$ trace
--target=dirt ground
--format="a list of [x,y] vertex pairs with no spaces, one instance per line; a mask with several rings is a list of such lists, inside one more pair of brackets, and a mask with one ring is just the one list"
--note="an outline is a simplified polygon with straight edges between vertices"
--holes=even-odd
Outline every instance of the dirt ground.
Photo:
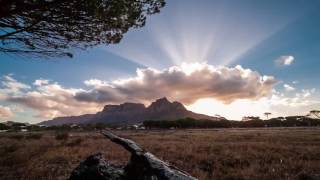
[[[320,128],[262,128],[260,129],[210,129],[176,130],[139,130],[113,131],[117,135],[134,140],[146,150],[154,154],[158,157],[180,168],[201,180],[212,179],[224,179],[233,180],[248,179],[257,180],[297,179],[302,175],[320,175]],[[107,139],[97,132],[71,132],[59,137],[56,132],[45,131],[41,132],[9,133],[0,133],[0,180],[39,179],[66,179],[77,165],[89,155],[100,152],[113,163],[124,164],[129,160],[129,153]]]

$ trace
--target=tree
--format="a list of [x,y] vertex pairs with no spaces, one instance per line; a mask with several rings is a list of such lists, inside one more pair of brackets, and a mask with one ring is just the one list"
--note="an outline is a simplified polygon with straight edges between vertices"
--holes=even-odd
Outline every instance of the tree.
[[309,114],[314,116],[320,119],[320,110],[311,110]]
[[259,116],[244,116],[243,118],[242,116],[242,121],[248,121],[257,120],[261,120]]
[[268,121],[269,117],[272,113],[268,112],[266,112],[264,114],[267,118]]
[[138,28],[145,25],[147,15],[158,13],[165,4],[165,0],[67,0],[0,0],[0,53],[6,53],[40,57],[73,56],[70,52],[70,48],[79,48],[84,49],[101,44],[112,44],[120,42],[124,34],[131,28]]

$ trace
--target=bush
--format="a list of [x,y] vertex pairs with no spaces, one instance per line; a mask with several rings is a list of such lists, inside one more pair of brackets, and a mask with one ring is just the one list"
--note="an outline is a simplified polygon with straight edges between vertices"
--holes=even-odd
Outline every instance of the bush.
[[56,140],[61,140],[66,141],[69,137],[69,133],[67,132],[58,132],[55,137]]
[[44,134],[36,133],[32,133],[34,134],[30,134],[26,136],[26,139],[41,139],[43,135]]
[[5,146],[3,148],[3,152],[6,153],[11,153],[17,151],[19,148],[20,147],[16,144],[11,144],[13,145]]
[[20,140],[24,138],[24,135],[20,134],[16,134],[9,136],[9,137],[13,139]]
[[8,126],[2,123],[0,123],[0,130],[8,130],[10,128]]
[[77,146],[81,144],[83,140],[84,139],[78,138],[76,139],[75,139],[67,144],[67,146]]

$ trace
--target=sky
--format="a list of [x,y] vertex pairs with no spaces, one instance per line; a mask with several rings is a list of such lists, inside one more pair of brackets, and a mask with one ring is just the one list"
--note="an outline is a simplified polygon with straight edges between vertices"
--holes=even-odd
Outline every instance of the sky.
[[311,110],[320,108],[320,32],[320,8],[320,0],[271,0],[267,1],[245,0],[200,0],[167,0],[167,4],[160,13],[148,17],[146,25],[142,28],[130,30],[118,45],[103,45],[85,50],[73,50],[74,57],[70,59],[66,57],[46,59],[38,59],[4,54],[0,54],[0,121],[12,121],[36,123],[56,117],[94,113],[101,110],[104,105],[128,102],[139,102],[147,105],[156,99],[166,96],[169,100],[182,102],[189,110],[209,115],[220,115],[230,119],[239,120],[244,116],[259,116],[264,119],[264,112],[272,112],[272,117],[296,115],[305,115]]

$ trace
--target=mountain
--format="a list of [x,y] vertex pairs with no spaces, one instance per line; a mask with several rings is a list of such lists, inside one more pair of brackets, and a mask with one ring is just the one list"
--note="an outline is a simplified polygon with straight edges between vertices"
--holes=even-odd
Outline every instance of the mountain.
[[94,119],[94,118],[96,114],[86,114],[78,116],[74,116],[58,117],[51,120],[41,122],[40,125],[52,126],[56,125],[71,124],[85,124],[90,123],[90,120]]
[[165,98],[158,99],[146,108],[144,104],[136,103],[125,103],[118,105],[106,105],[101,112],[94,114],[87,114],[78,116],[60,117],[55,118],[51,120],[45,121],[39,124],[47,125],[51,126],[51,125],[74,124],[102,123],[113,124],[133,124],[142,122],[146,120],[172,120],[189,117],[192,118],[197,119],[220,120],[225,118],[209,116],[195,113],[186,109],[180,102],[171,102],[167,100],[169,99]]

